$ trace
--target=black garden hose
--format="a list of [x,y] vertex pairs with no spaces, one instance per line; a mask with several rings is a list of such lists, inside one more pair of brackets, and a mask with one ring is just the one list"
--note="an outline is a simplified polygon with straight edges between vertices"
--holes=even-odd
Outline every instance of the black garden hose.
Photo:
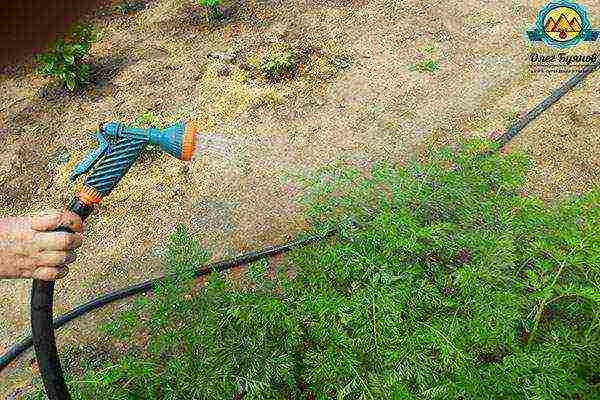
[[44,377],[44,385],[49,399],[70,399],[70,395],[66,386],[55,340],[55,334],[53,324],[53,305],[54,281],[45,281],[34,279],[31,292],[31,326],[34,346],[40,370],[40,374]]
[[[36,340],[37,356],[47,361],[44,367],[40,366],[40,371],[45,378],[45,384],[48,397],[52,400],[69,400],[70,396],[66,387],[55,344],[54,330],[79,316],[117,300],[152,290],[155,284],[171,277],[169,276],[148,281],[102,296],[76,308],[53,321],[52,316],[52,299],[54,283],[50,282],[35,281],[32,288],[32,332]],[[579,73],[564,83],[542,102],[518,121],[496,141],[497,148],[500,148],[509,142],[531,122],[544,112],[589,75],[600,67],[600,61],[586,67]],[[288,251],[301,246],[319,241],[336,234],[337,230],[333,230],[321,237],[315,236],[256,252],[248,253],[234,259],[220,262],[196,271],[196,276],[202,276],[214,271],[223,271],[244,264]],[[33,343],[33,339],[29,337],[10,348],[8,352],[0,358],[0,371]],[[37,317],[33,316],[35,310]]]
[[507,144],[531,122],[554,104],[568,92],[585,79],[589,75],[600,68],[600,61],[593,64],[587,65],[577,74],[564,83],[545,99],[518,121],[496,141],[500,148],[501,147]]
[[[47,396],[49,400],[68,400],[71,398],[65,381],[63,372],[57,350],[53,322],[53,313],[54,281],[46,281],[34,279],[32,284],[30,306],[30,315],[32,335],[35,352]],[[70,211],[74,211],[84,220],[89,215],[84,208],[77,207],[77,203],[73,202],[69,207]],[[69,227],[60,226],[54,231],[73,233]]]

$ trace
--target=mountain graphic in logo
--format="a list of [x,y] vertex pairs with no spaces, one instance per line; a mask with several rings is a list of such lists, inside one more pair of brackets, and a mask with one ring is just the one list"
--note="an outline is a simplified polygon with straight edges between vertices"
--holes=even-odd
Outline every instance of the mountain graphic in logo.
[[576,32],[580,32],[582,29],[577,19],[575,18],[574,17],[570,23],[570,25],[572,29],[572,31]]
[[542,41],[548,45],[555,47],[564,48],[570,47],[575,45],[582,41],[594,41],[598,39],[599,31],[590,29],[590,24],[586,10],[579,4],[565,0],[559,0],[550,3],[541,10],[536,21],[536,29],[532,31],[527,32],[530,41],[535,42]]
[[544,27],[544,31],[547,32],[551,32],[555,31],[556,21],[551,17],[549,17]]
[[560,39],[563,40],[567,39],[569,33],[574,33],[578,34],[581,30],[581,27],[576,17],[572,17],[570,23],[565,15],[566,14],[560,14],[558,21],[554,21],[554,19],[550,16],[543,30],[548,33],[558,33]]

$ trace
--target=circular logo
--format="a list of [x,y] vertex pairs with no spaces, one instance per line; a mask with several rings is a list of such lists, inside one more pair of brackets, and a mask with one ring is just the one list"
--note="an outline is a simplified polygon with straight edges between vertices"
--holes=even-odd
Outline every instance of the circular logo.
[[538,32],[543,36],[539,38],[549,45],[554,47],[565,48],[573,46],[579,43],[584,37],[584,32],[590,29],[590,23],[585,9],[579,4],[564,0],[559,0],[546,5],[540,12],[536,23]]

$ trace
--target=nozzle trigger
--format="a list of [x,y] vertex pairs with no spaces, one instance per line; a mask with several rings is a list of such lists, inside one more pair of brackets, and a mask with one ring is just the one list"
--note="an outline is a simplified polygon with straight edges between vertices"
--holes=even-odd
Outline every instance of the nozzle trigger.
[[99,146],[97,149],[90,153],[75,167],[73,172],[70,177],[71,182],[75,181],[79,176],[85,173],[102,157],[109,147],[109,143],[101,131],[96,133],[95,137],[99,144]]

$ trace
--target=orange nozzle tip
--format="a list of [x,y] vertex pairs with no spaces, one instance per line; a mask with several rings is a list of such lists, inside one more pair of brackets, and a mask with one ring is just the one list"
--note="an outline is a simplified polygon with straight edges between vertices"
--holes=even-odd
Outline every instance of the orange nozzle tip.
[[196,136],[198,129],[196,123],[193,121],[189,121],[186,125],[185,133],[182,144],[181,160],[187,161],[191,160],[191,159],[196,148]]
[[94,189],[87,186],[83,186],[79,192],[77,196],[82,202],[88,205],[93,206],[99,204],[102,199],[102,195]]

